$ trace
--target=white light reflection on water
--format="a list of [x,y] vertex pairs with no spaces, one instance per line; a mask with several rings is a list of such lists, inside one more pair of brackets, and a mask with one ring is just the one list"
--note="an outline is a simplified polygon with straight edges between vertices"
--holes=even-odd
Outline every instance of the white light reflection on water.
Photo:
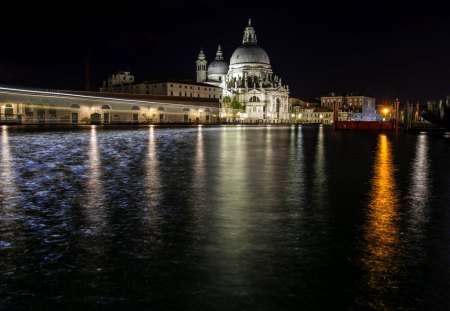
[[287,189],[287,201],[293,209],[290,214],[291,217],[295,219],[299,218],[303,213],[305,202],[305,175],[304,152],[302,128],[298,127],[292,126],[290,132],[290,140],[289,157],[288,159],[290,168],[288,173],[289,183]]
[[12,161],[10,152],[9,135],[7,126],[3,125],[2,128],[2,142],[1,146],[2,150],[1,156],[0,187],[0,201],[3,212],[11,206],[16,193],[16,189],[14,179],[12,167]]
[[86,193],[86,205],[85,210],[89,223],[89,231],[96,234],[103,230],[106,224],[105,213],[105,202],[104,189],[101,171],[101,162],[99,156],[99,150],[96,126],[92,124],[90,132],[88,159],[87,186]]
[[426,221],[428,213],[427,207],[431,194],[430,165],[431,158],[430,160],[428,156],[428,149],[429,139],[427,135],[419,135],[416,145],[416,151],[414,160],[412,164],[412,168],[410,176],[411,184],[409,194],[411,219],[413,228],[411,229],[421,231],[423,226]]
[[200,125],[197,129],[196,141],[195,150],[195,156],[193,164],[193,176],[191,192],[193,195],[194,205],[203,206],[207,203],[205,202],[206,198],[205,195],[207,179],[206,181],[205,155],[205,152],[203,128]]
[[327,199],[327,191],[328,193],[327,184],[327,175],[325,155],[325,148],[323,127],[319,127],[317,138],[316,151],[314,164],[313,168],[314,170],[313,189],[312,193],[313,199],[316,204],[321,207],[326,207]]
[[10,150],[9,135],[7,126],[3,125],[2,128],[0,173],[0,232],[3,232],[0,237],[0,250],[6,249],[12,247],[12,241],[18,238],[17,234],[20,233],[14,228],[17,224],[15,220],[19,217],[16,210],[19,193],[16,187],[15,180],[15,174],[12,165],[12,159]]
[[245,127],[224,128],[220,131],[219,141],[220,151],[217,155],[217,169],[212,182],[215,205],[211,206],[212,220],[211,227],[215,229],[211,234],[211,240],[206,251],[208,255],[210,270],[215,271],[212,281],[213,287],[212,291],[221,292],[231,288],[247,288],[246,273],[248,267],[246,263],[246,253],[251,246],[249,238],[251,221],[251,213],[246,209],[248,199],[245,185],[251,180],[247,170],[247,150],[244,146],[245,142]]
[[161,184],[160,180],[159,163],[157,149],[157,141],[154,126],[150,126],[149,130],[148,149],[148,157],[145,177],[147,194],[146,193],[147,205],[151,218],[157,218],[158,212],[158,206],[160,202]]
[[398,263],[396,259],[396,255],[399,237],[399,230],[397,221],[398,213],[398,192],[394,172],[395,170],[390,142],[385,134],[381,134],[378,139],[377,148],[374,166],[374,174],[371,181],[370,200],[368,204],[368,222],[365,228],[363,254],[362,262],[364,273],[364,279],[370,294],[363,298],[363,304],[368,304],[371,308],[379,310],[388,310],[390,307],[390,302],[386,299],[379,299],[379,297],[394,297],[399,285],[396,279],[398,272]]

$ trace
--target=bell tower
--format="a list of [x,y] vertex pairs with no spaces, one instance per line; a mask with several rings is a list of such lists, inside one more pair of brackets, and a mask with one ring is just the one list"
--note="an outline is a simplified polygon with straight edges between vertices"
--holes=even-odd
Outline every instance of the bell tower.
[[196,61],[197,77],[197,82],[203,82],[207,80],[207,62],[205,58],[205,55],[202,48],[198,56],[198,60]]

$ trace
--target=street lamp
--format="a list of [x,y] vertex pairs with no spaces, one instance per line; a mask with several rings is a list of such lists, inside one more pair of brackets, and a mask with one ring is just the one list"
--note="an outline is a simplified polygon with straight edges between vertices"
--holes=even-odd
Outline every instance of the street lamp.
[[383,110],[384,116],[383,121],[385,121],[388,113],[389,111],[389,110],[386,106]]

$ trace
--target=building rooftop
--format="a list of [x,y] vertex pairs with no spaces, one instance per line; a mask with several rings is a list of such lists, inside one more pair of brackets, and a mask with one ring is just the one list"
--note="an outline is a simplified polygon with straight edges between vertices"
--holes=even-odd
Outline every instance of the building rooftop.
[[178,96],[154,95],[141,94],[125,93],[99,92],[89,91],[65,90],[59,91],[60,92],[65,94],[69,94],[98,97],[117,99],[132,100],[153,101],[157,101],[163,103],[167,102],[180,104],[191,105],[195,105],[211,107],[219,107],[219,99],[203,98],[186,97]]
[[206,87],[221,88],[207,83],[197,82],[189,80],[174,80],[168,79],[170,80],[160,80],[150,81],[146,81],[139,83],[134,83],[137,84],[141,84],[141,83],[146,84],[150,84],[169,83],[188,84],[193,85],[204,86]]

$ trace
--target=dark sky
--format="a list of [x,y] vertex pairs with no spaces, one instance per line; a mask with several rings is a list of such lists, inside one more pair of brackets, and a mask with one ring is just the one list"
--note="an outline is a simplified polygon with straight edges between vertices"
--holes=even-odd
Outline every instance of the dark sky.
[[137,81],[164,79],[195,79],[195,63],[200,47],[204,48],[208,61],[213,60],[218,44],[221,44],[227,62],[241,42],[244,29],[250,16],[258,38],[258,43],[269,55],[273,71],[290,87],[292,97],[307,98],[321,96],[331,92],[364,92],[379,99],[398,97],[402,100],[425,100],[450,95],[450,3],[431,1],[288,1],[205,1],[158,0],[152,1],[127,0],[119,3],[91,1],[62,1],[58,4],[39,2],[13,2],[8,9],[2,9],[0,49],[0,84],[59,89],[85,89],[85,55],[90,54],[91,88],[96,91],[109,75],[128,68],[135,76]]

